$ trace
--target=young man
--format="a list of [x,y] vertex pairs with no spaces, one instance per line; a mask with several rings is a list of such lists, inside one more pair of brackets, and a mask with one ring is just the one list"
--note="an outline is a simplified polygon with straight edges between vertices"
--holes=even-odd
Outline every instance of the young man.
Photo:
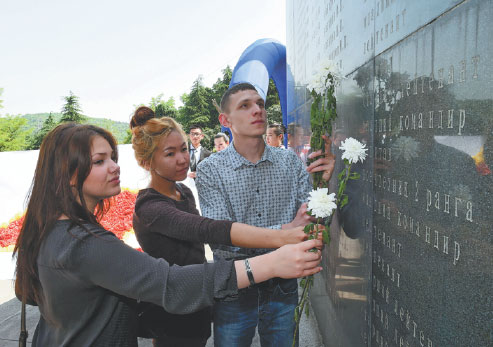
[[[253,86],[245,82],[234,86],[224,94],[221,103],[220,123],[231,129],[234,140],[230,146],[201,163],[198,168],[197,188],[203,215],[211,218],[235,221],[275,229],[306,225],[310,217],[306,215],[306,200],[312,188],[309,178],[309,172],[324,171],[324,179],[329,180],[334,166],[334,159],[330,155],[330,142],[326,139],[326,156],[318,159],[306,169],[295,153],[266,145],[263,139],[267,124],[264,102]],[[216,302],[214,309],[214,340],[216,346],[250,346],[257,324],[262,346],[291,346],[295,326],[294,313],[298,298],[296,280],[275,279],[263,284],[256,285],[251,277],[251,286],[239,292],[238,297],[231,300]],[[215,259],[243,259],[250,255],[268,252],[268,249],[249,249],[212,245]],[[319,151],[312,154],[312,158],[322,155]]]
[[204,137],[203,132],[201,127],[197,125],[192,125],[190,128],[189,136],[191,144],[190,149],[190,171],[187,176],[194,179],[196,178],[196,170],[198,163],[199,163],[206,158],[211,155],[211,152],[205,148],[201,147],[201,141]]
[[214,146],[216,150],[216,152],[218,152],[227,148],[229,144],[229,140],[228,136],[224,133],[220,132],[221,133],[216,134],[214,138]]

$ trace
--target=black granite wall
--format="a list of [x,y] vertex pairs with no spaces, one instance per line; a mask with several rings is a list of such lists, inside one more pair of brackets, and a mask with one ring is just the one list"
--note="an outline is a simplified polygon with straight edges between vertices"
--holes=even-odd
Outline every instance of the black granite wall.
[[[289,0],[287,4],[287,48],[289,72],[289,118],[303,143],[297,145],[306,151],[309,140],[309,113],[311,101],[306,86],[319,61],[328,57],[337,62],[346,76],[337,89],[338,119],[334,128],[334,150],[337,154],[339,141],[350,136],[368,144],[370,158],[358,168],[362,178],[347,188],[352,204],[335,218],[331,229],[332,243],[324,252],[324,273],[317,277],[311,299],[326,346],[493,346],[493,173],[493,70],[493,0],[441,1],[420,0],[316,1]],[[337,183],[334,179],[330,184],[333,191]]]

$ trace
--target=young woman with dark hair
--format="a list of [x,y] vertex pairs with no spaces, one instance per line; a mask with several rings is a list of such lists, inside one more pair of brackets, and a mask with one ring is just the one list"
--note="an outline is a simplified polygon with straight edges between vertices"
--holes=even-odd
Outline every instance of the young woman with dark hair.
[[[158,119],[154,117],[154,112],[149,108],[144,106],[137,109],[131,121],[132,142],[138,164],[149,171],[151,178],[149,187],[140,191],[136,201],[134,220],[134,230],[142,249],[153,257],[166,259],[170,264],[184,265],[205,263],[204,242],[254,248],[276,248],[289,243],[299,243],[307,238],[301,227],[295,227],[295,222],[292,229],[277,230],[255,227],[231,221],[218,221],[200,216],[196,208],[195,201],[191,190],[178,182],[185,179],[190,162],[186,136],[180,125],[171,118],[165,117]],[[158,336],[155,340],[155,346],[204,346],[211,332],[211,308],[187,315],[170,314],[161,308],[156,308],[150,315],[149,321]]]
[[[234,295],[238,289],[248,286],[247,264],[243,261],[193,265],[184,267],[170,266],[164,259],[157,259],[128,247],[112,233],[103,229],[98,221],[109,205],[106,199],[120,193],[117,147],[114,138],[105,130],[94,126],[66,123],[49,132],[41,146],[24,222],[13,253],[17,256],[16,279],[16,294],[18,298],[26,298],[28,303],[38,305],[41,316],[33,337],[33,346],[137,346],[137,316],[134,303],[136,299],[162,306],[169,312],[187,314],[211,305],[214,299]],[[270,254],[249,259],[250,271],[256,281],[261,282],[275,276],[296,277],[318,272],[320,254],[305,251],[320,242],[312,240],[299,244],[286,246]]]

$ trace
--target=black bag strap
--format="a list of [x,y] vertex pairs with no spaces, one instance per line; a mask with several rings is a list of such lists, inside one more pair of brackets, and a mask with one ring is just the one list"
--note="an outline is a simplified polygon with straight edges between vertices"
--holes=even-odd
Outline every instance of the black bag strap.
[[23,292],[22,296],[21,317],[21,328],[19,338],[19,347],[26,347],[27,342],[28,332],[26,328],[26,296],[24,292]]

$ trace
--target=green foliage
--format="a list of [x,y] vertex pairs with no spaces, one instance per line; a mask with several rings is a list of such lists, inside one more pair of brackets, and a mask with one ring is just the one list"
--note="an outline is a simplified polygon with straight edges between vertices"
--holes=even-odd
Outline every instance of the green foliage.
[[276,104],[272,105],[266,110],[267,114],[267,118],[268,124],[277,123],[282,124],[282,112],[280,104]]
[[34,132],[34,133],[29,139],[28,149],[39,149],[44,138],[49,131],[56,127],[57,123],[54,118],[52,114],[50,113],[43,123],[41,129],[38,130]]
[[275,105],[279,105],[280,107],[280,101],[277,90],[276,86],[272,79],[269,80],[268,92],[266,97],[266,101],[265,106],[268,110],[271,106]]
[[[114,136],[119,144],[126,143],[124,142],[127,135],[128,123],[116,121],[104,118],[97,118],[87,117],[84,123],[89,124],[95,125],[103,128],[111,132]],[[43,124],[50,115],[53,117],[54,122],[58,125],[62,116],[61,113],[38,113],[34,114],[27,114],[20,116],[28,121],[24,127],[26,129],[32,129],[34,134],[42,129]]]
[[[312,151],[320,150],[325,151],[325,143],[322,137],[324,135],[330,136],[332,132],[332,122],[337,118],[336,107],[336,102],[334,86],[334,79],[331,74],[328,74],[325,81],[325,85],[330,85],[323,94],[319,94],[313,90],[311,93],[313,100],[311,107],[310,117],[312,136],[311,134],[310,146]],[[322,184],[323,184],[322,178],[323,172],[317,172],[313,174],[313,184],[314,190]],[[314,161],[315,160],[309,160],[309,164]]]
[[204,86],[202,78],[200,76],[195,80],[189,93],[183,94],[181,98],[183,105],[178,111],[177,121],[182,125],[186,133],[191,125],[196,124],[202,127],[204,135],[202,145],[210,149],[213,148],[213,138],[215,134],[220,131],[220,124],[218,118],[218,111],[214,106],[213,99],[219,104],[223,93],[228,89],[232,74],[232,69],[228,65],[222,72],[222,77],[217,79],[211,88]]
[[6,117],[0,117],[0,151],[17,151],[26,149],[28,146],[28,137],[32,130],[26,130],[24,127],[26,123],[26,120],[20,117],[8,116]]
[[177,110],[175,105],[175,101],[173,97],[168,98],[168,100],[163,100],[164,94],[162,93],[156,97],[152,97],[150,102],[149,107],[154,111],[157,118],[165,117],[176,118],[177,114]]
[[[232,74],[232,70],[228,65],[222,72],[223,75],[222,78],[218,78],[216,82],[213,84],[212,89],[211,102],[213,98],[219,105],[223,95],[229,87],[230,81],[231,83]],[[217,111],[213,106],[212,110],[212,114],[216,114],[217,116]]]
[[59,122],[70,122],[83,123],[86,119],[86,117],[82,115],[81,110],[79,103],[79,98],[70,91],[69,96],[63,97],[65,103],[62,108],[62,116]]
[[131,139],[132,141],[132,133],[130,129],[127,129],[126,132],[126,134],[124,138],[122,143],[125,144],[130,144],[132,143]]
[[[3,108],[3,101],[4,100],[0,99],[0,109]],[[1,88],[0,89],[0,97],[3,93],[3,90],[5,89]]]
[[185,96],[182,100],[184,105],[180,108],[179,112],[180,114],[179,119],[186,132],[191,125],[197,125],[203,128],[211,128],[211,123],[213,124],[211,112],[211,98],[212,92],[211,88],[205,87],[203,84],[203,79],[200,75],[193,83],[190,93]]

